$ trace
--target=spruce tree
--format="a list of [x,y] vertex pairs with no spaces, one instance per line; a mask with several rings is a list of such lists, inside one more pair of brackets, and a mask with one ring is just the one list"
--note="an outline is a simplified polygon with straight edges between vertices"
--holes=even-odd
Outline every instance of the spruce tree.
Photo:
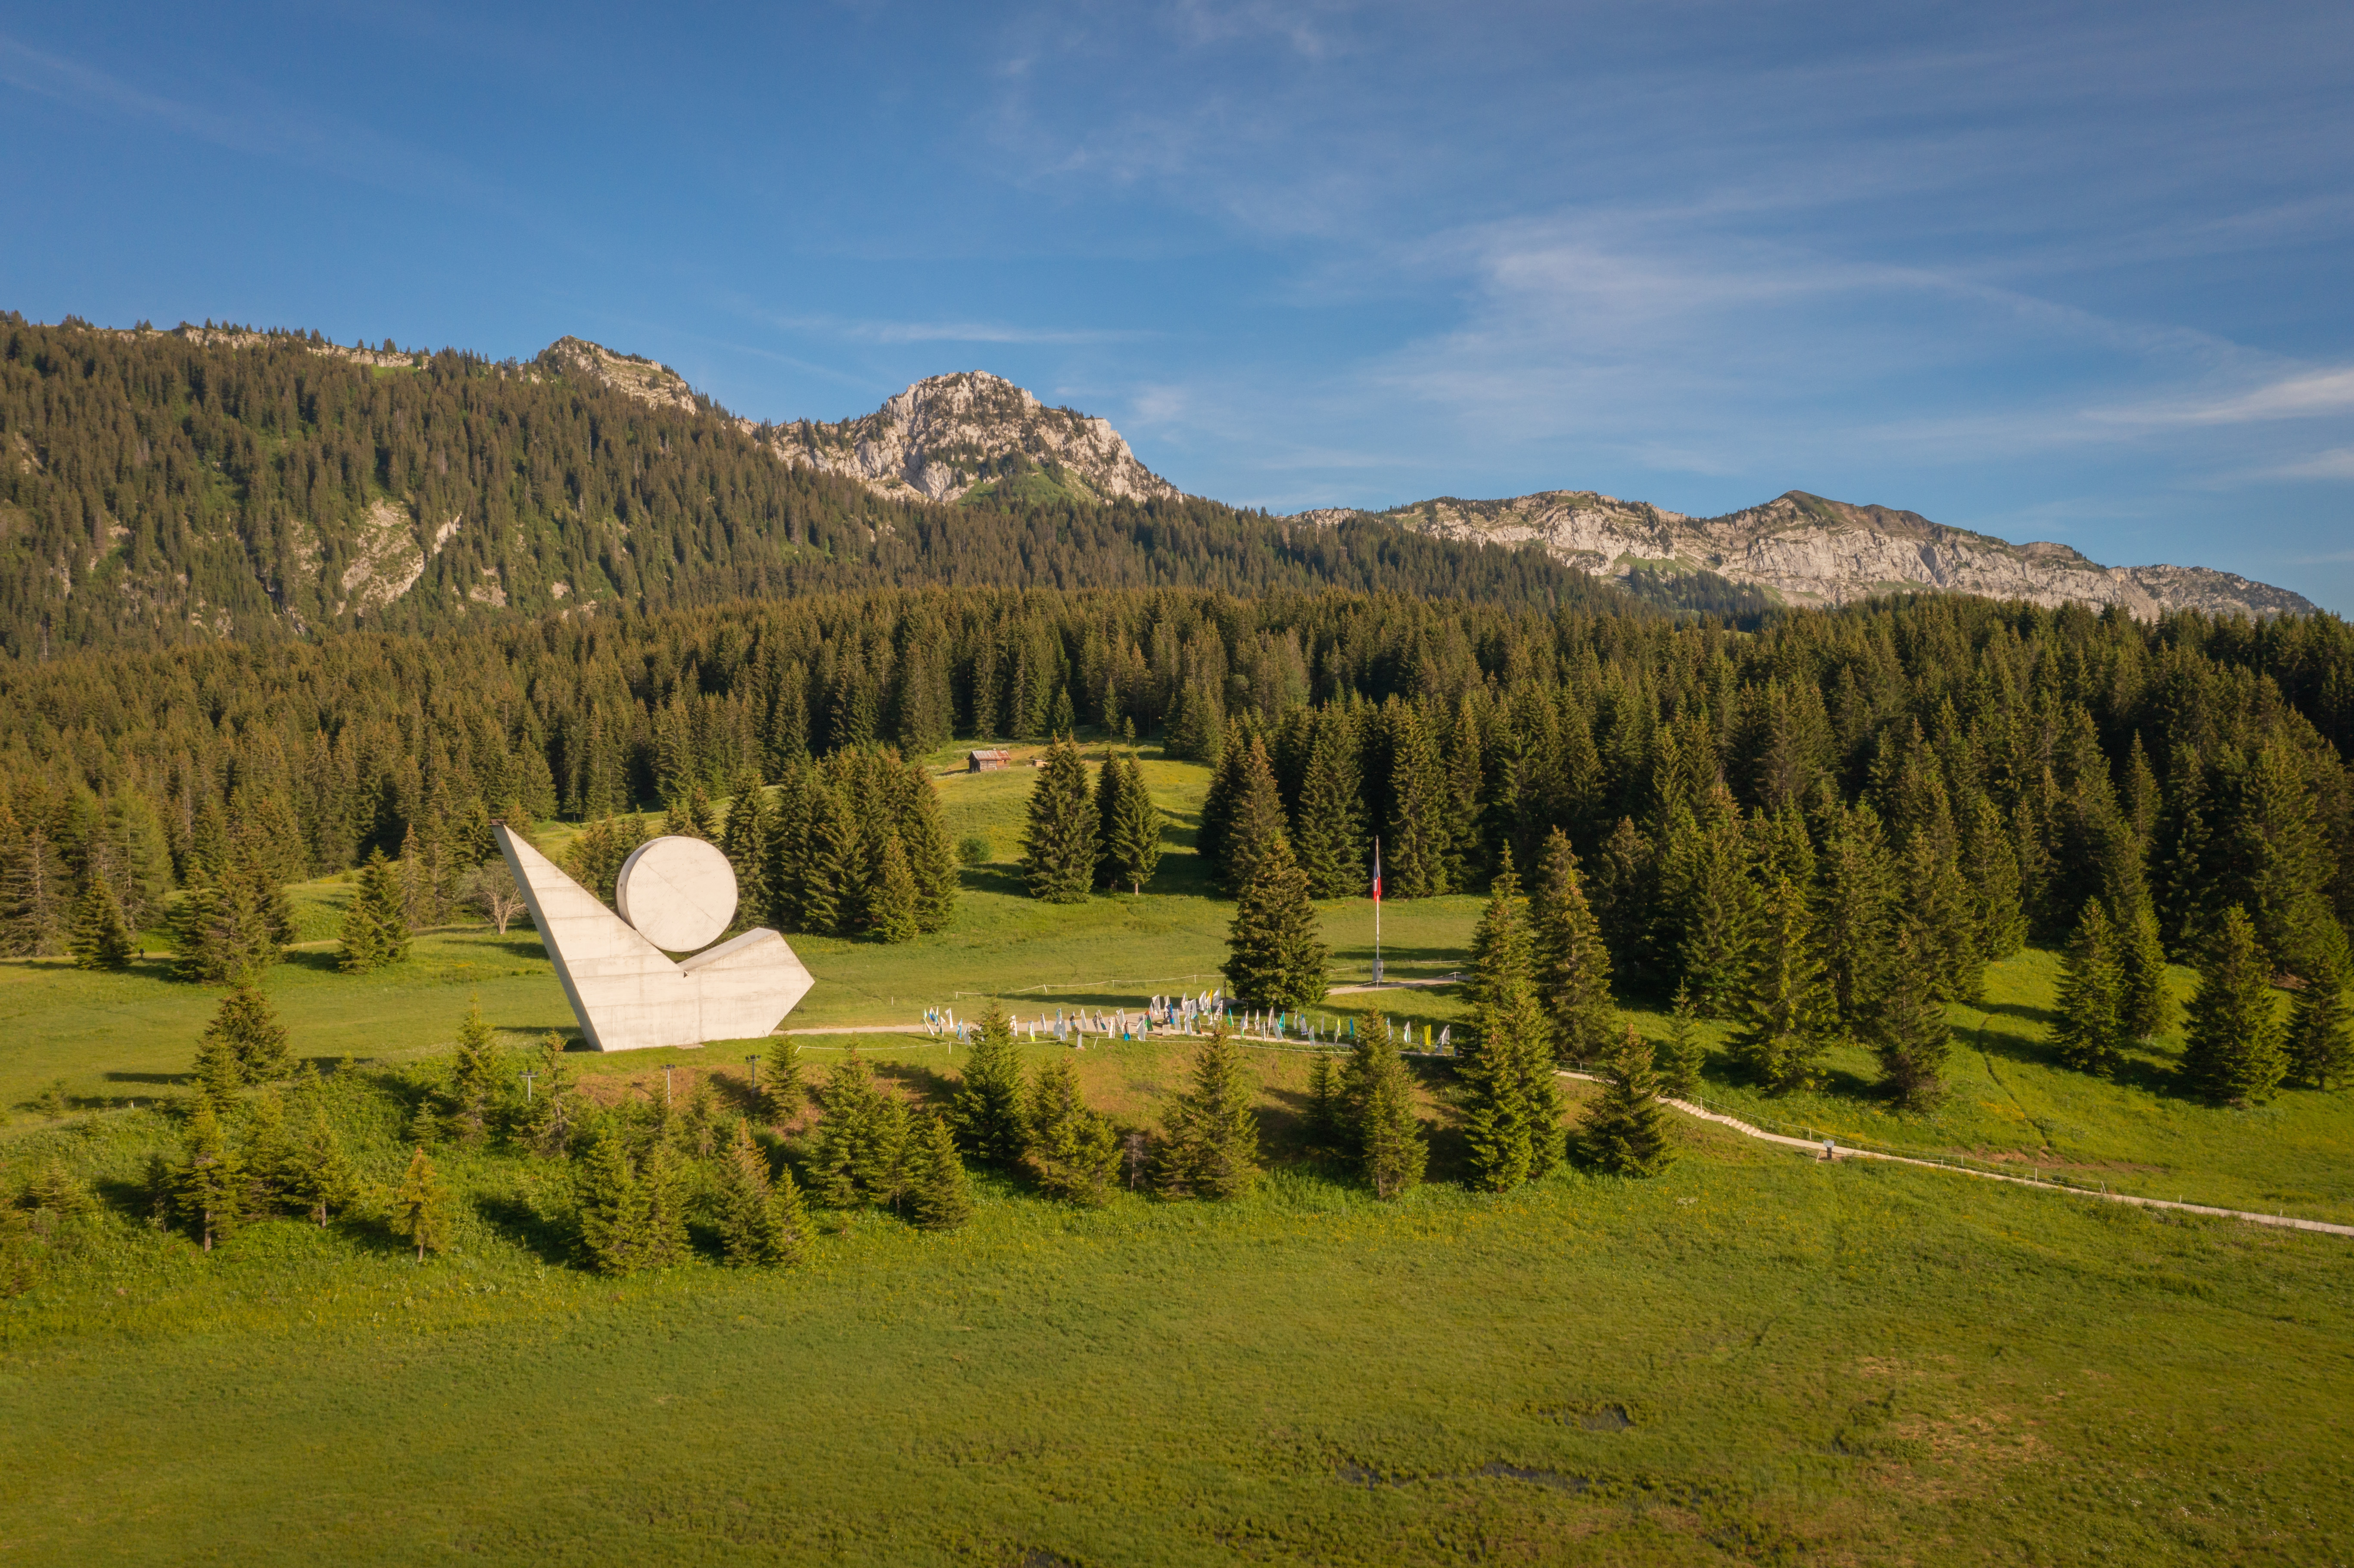
[[1609,955],[1585,895],[1576,857],[1564,832],[1555,827],[1545,839],[1530,901],[1538,989],[1548,1012],[1554,1058],[1564,1063],[1599,1061],[1609,1046],[1614,1011],[1611,995]]
[[1819,862],[1824,888],[1816,909],[1818,938],[1841,1028],[1859,1033],[1864,1026],[1887,980],[1886,968],[1895,935],[1897,891],[1886,842],[1876,813],[1867,804],[1845,809],[1833,800],[1829,807],[1828,840]]
[[[769,1266],[795,1262],[802,1247],[806,1228],[805,1214],[796,1224],[797,1192],[788,1201],[770,1177],[768,1158],[754,1140],[748,1119],[740,1118],[717,1169],[716,1217],[724,1261],[732,1267]],[[788,1171],[781,1180],[789,1190],[791,1179]]]
[[1162,856],[1163,815],[1151,800],[1138,760],[1132,754],[1106,764],[1104,775],[1114,783],[1105,822],[1102,874],[1111,886],[1127,885],[1133,895],[1140,895],[1142,886],[1150,883]]
[[[248,980],[238,984],[221,1002],[200,1042],[198,1073],[217,1099],[223,1089],[232,1094],[238,1086],[283,1078],[294,1070],[287,1034],[263,994]],[[207,1067],[207,1061],[227,1063],[227,1067]]]
[[1340,1075],[1333,1053],[1320,1050],[1312,1054],[1309,1075],[1308,1106],[1303,1124],[1310,1148],[1331,1150],[1339,1146],[1342,1129]]
[[1903,1108],[1918,1111],[1934,1104],[1943,1092],[1943,1071],[1951,1049],[1951,1033],[1944,1004],[1935,998],[1927,965],[1919,961],[1911,931],[1900,934],[1887,984],[1877,998],[1862,1031],[1881,1064],[1882,1084]]
[[805,852],[794,881],[798,929],[817,935],[843,936],[851,912],[852,858],[858,836],[856,825],[840,791],[820,776],[813,774],[808,789],[809,816]]
[[363,973],[406,959],[409,946],[409,927],[399,869],[377,849],[362,869],[357,889],[342,922],[339,967],[348,973]]
[[273,1087],[255,1097],[247,1107],[243,1139],[248,1191],[242,1205],[245,1214],[254,1218],[269,1217],[286,1202],[297,1201],[293,1192],[297,1152],[289,1136],[283,1099]]
[[422,1262],[428,1251],[440,1252],[447,1249],[450,1217],[450,1198],[425,1149],[417,1148],[393,1201],[393,1230],[414,1246],[418,1262]]
[[314,1100],[308,1129],[295,1150],[287,1192],[289,1197],[302,1203],[323,1229],[328,1223],[333,1210],[350,1202],[356,1185],[323,1104]]
[[1695,1100],[1702,1087],[1705,1054],[1698,1036],[1697,1014],[1686,989],[1680,985],[1671,1004],[1661,1092],[1670,1098],[1689,1102]]
[[689,1251],[686,1221],[688,1192],[687,1174],[671,1139],[658,1136],[649,1144],[637,1168],[636,1195],[641,1205],[641,1233],[644,1239],[643,1264],[648,1266],[667,1267],[684,1260]]
[[1901,863],[1900,924],[1912,934],[1916,959],[1930,967],[1932,992],[1942,1001],[1976,1001],[1983,992],[1983,959],[1978,950],[1977,912],[1957,860],[1945,834],[1923,832],[1912,835]]
[[1177,1096],[1166,1118],[1156,1184],[1163,1195],[1229,1200],[1247,1195],[1258,1175],[1258,1131],[1249,1080],[1234,1032],[1222,1020],[1204,1041],[1195,1057],[1191,1087]]
[[940,815],[938,792],[928,771],[913,762],[901,764],[896,774],[896,827],[917,887],[917,926],[922,932],[936,933],[946,928],[954,913],[960,888],[956,854]]
[[[1246,777],[1248,732],[1237,721],[1230,725],[1214,758],[1204,754],[1197,759],[1213,762],[1213,770],[1197,821],[1195,853],[1214,876],[1223,878],[1227,832]],[[1173,741],[1170,748],[1173,756],[1195,755],[1177,749]]]
[[1747,870],[1748,844],[1737,814],[1721,788],[1704,798],[1705,813],[1697,817],[1677,810],[1663,836],[1662,900],[1681,931],[1676,950],[1680,975],[1705,1015],[1721,1017],[1737,1007],[1759,913],[1757,897]]
[[1629,817],[1621,817],[1599,854],[1589,895],[1598,927],[1612,960],[1614,973],[1629,979],[1648,974],[1653,938],[1652,847]]
[[1030,795],[1023,872],[1031,895],[1047,902],[1072,903],[1086,900],[1093,883],[1096,861],[1096,815],[1088,794],[1086,767],[1076,747],[1066,739],[1056,741],[1048,750],[1044,768]]
[[1838,1029],[1835,1001],[1818,954],[1810,912],[1804,891],[1784,880],[1770,894],[1749,961],[1748,983],[1729,1044],[1734,1059],[1756,1081],[1776,1093],[1803,1086],[1812,1081],[1818,1063]]
[[1249,886],[1261,863],[1281,846],[1288,857],[1281,798],[1264,740],[1254,735],[1242,751],[1238,785],[1223,838],[1221,854],[1215,869],[1225,887],[1238,894]]
[[928,1115],[915,1138],[914,1174],[911,1181],[910,1210],[913,1220],[919,1227],[929,1230],[955,1229],[966,1223],[971,1215],[971,1202],[966,1172],[953,1134],[945,1118]]
[[0,803],[0,952],[11,956],[48,957],[67,951],[69,895],[64,865],[48,832],[37,827],[19,831],[15,817]]
[[2060,1018],[2052,1036],[2063,1062],[2083,1072],[2114,1073],[2124,1062],[2120,1046],[2126,1036],[2121,1014],[2126,975],[2118,956],[2115,932],[2101,902],[2096,898],[2086,901],[2066,955],[2054,1005]]
[[216,1241],[232,1233],[240,1218],[245,1185],[244,1171],[210,1099],[199,1098],[187,1126],[182,1160],[174,1180],[174,1194],[180,1215],[197,1234],[205,1251],[211,1251]]
[[892,832],[884,837],[879,875],[867,912],[868,931],[886,945],[912,941],[919,931],[919,893],[898,834]]
[[1322,941],[1306,876],[1294,861],[1288,844],[1278,835],[1256,860],[1229,928],[1229,955],[1223,969],[1231,994],[1246,1006],[1287,1009],[1301,1008],[1322,999],[1328,988],[1329,952]]
[[1385,1019],[1363,1031],[1340,1073],[1338,1086],[1328,1092],[1333,1103],[1329,1114],[1354,1154],[1357,1168],[1379,1198],[1394,1198],[1422,1181],[1427,1160],[1427,1142],[1416,1111],[1413,1081]]
[[1098,1206],[1108,1200],[1120,1157],[1116,1130],[1109,1119],[1086,1107],[1075,1070],[1068,1056],[1057,1055],[1041,1065],[1032,1084],[1026,1113],[1026,1143],[1030,1167],[1042,1190],[1053,1197]]
[[1502,863],[1490,885],[1490,896],[1473,933],[1467,956],[1469,977],[1461,989],[1465,1001],[1476,1010],[1485,996],[1485,979],[1496,967],[1500,944],[1519,943],[1526,949],[1529,964],[1535,965],[1534,937],[1528,925],[1529,911],[1507,845]]
[[234,1038],[222,1027],[218,1015],[199,1038],[192,1068],[200,1103],[209,1105],[224,1116],[236,1102],[246,1081]]
[[1602,1091],[1591,1101],[1582,1119],[1580,1140],[1585,1160],[1607,1173],[1644,1178],[1659,1174],[1671,1160],[1651,1048],[1630,1026],[1624,1031],[1610,1062]]
[[2021,899],[2020,875],[2012,836],[1999,807],[1982,790],[1974,794],[1964,821],[1963,876],[1974,900],[1978,952],[1983,960],[1995,961],[2015,956],[2025,944],[2027,924]]
[[2201,969],[2200,984],[2188,1010],[2181,1071],[2194,1091],[2216,1104],[2253,1105],[2270,1098],[2286,1069],[2281,1029],[2270,986],[2271,965],[2259,942],[2255,926],[2239,905],[2228,907]]
[[2345,1082],[2354,1068],[2354,1037],[2349,1037],[2347,989],[2349,966],[2345,941],[2317,943],[2317,959],[2293,1005],[2287,1044],[2288,1080],[2314,1089],[2331,1089]]
[[494,1108],[505,1092],[505,1063],[496,1045],[495,1033],[487,1022],[475,997],[459,1030],[451,1076],[451,1120],[462,1143],[479,1147],[490,1134]]
[[2167,961],[2155,913],[2146,903],[2127,919],[2121,911],[2113,924],[2118,938],[2121,984],[2118,1009],[2120,1033],[2123,1038],[2146,1042],[2167,1030],[2171,1022],[2172,1003],[2167,989]]
[[626,1275],[643,1266],[648,1243],[643,1206],[637,1191],[636,1175],[619,1129],[609,1121],[599,1128],[576,1173],[576,1205],[582,1256],[593,1271],[610,1276]]
[[1478,979],[1478,1050],[1462,1070],[1467,1080],[1467,1135],[1475,1185],[1500,1192],[1546,1174],[1560,1161],[1564,1143],[1560,1098],[1543,1013],[1535,995],[1532,974],[1532,944],[1500,875],[1483,922],[1490,936]]
[[1004,1014],[992,1000],[980,1021],[978,1036],[965,1059],[961,1078],[951,1102],[950,1118],[964,1146],[981,1162],[1004,1170],[1020,1160],[1028,1140],[1023,1103],[1023,1084],[1019,1054]]
[[760,1089],[763,1105],[770,1120],[779,1125],[799,1116],[807,1100],[807,1090],[803,1081],[800,1048],[796,1041],[785,1034],[773,1039],[763,1065]]
[[768,794],[756,774],[748,774],[737,779],[719,844],[736,877],[739,894],[739,923],[750,923],[749,912],[764,906],[758,894],[768,883],[767,855],[773,817]]
[[1347,708],[1332,704],[1318,714],[1290,839],[1315,897],[1331,898],[1362,895],[1367,883],[1367,852],[1353,722]]
[[881,1095],[875,1086],[870,1067],[854,1048],[832,1069],[815,1095],[821,1116],[811,1168],[820,1202],[835,1208],[854,1207],[870,1200],[859,1182],[862,1165],[872,1167],[871,1149],[877,1138]]
[[1453,852],[1452,803],[1446,774],[1419,705],[1394,698],[1384,706],[1391,763],[1389,788],[1391,810],[1384,842],[1386,857],[1384,895],[1401,898],[1437,896],[1450,891],[1447,870]]
[[78,904],[69,947],[78,967],[87,969],[120,970],[128,968],[135,950],[136,940],[126,921],[112,889],[104,876],[92,874]]

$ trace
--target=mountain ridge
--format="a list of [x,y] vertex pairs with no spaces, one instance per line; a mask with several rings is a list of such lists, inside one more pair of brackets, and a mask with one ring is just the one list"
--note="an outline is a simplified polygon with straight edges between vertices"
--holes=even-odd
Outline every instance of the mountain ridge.
[[[1639,572],[1672,578],[1711,573],[1791,607],[1838,606],[1892,592],[1950,592],[2058,605],[2118,606],[2145,620],[2176,609],[2254,616],[2314,613],[2319,608],[2298,593],[2215,568],[2168,565],[2106,567],[2056,541],[2015,543],[1884,505],[1848,503],[1797,490],[1716,518],[1701,518],[1590,491],[1561,489],[1488,501],[1443,496],[1389,509],[1310,508],[1286,519],[1326,527],[1343,518],[1368,518],[1452,541],[1540,546],[1562,563],[1623,582]],[[867,416],[830,423],[805,420],[758,427],[759,440],[780,458],[857,480],[878,494],[942,501],[982,494],[1025,464],[1054,475],[1075,500],[1140,499],[1182,493],[1143,465],[1107,419],[1046,407],[1023,387],[987,372],[970,370],[921,379]],[[649,397],[692,396],[673,371],[666,383],[605,365],[645,365],[598,349],[610,385]],[[565,362],[588,368],[588,357],[575,353]]]

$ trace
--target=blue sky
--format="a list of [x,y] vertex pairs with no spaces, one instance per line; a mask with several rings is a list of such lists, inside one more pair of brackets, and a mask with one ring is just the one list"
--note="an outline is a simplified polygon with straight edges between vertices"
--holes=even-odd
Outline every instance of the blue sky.
[[1797,487],[2018,538],[2060,538],[2112,565],[2167,560],[2236,570],[2354,610],[2354,7],[2338,5],[1382,5],[546,6],[345,4],[183,7],[0,3],[0,304],[42,320],[225,319],[526,357],[567,332],[663,360],[738,412],[770,418],[860,414],[920,375],[983,367],[1119,424],[1148,464],[1190,491],[1278,510],[1582,487],[1713,514]]

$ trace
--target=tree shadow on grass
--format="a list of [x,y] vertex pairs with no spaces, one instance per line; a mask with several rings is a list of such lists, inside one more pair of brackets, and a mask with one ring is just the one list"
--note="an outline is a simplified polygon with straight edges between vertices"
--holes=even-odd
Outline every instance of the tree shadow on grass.
[[944,1108],[960,1081],[949,1076],[939,1067],[928,1063],[903,1061],[885,1061],[873,1064],[878,1079],[906,1090],[920,1109]]
[[2012,1018],[2040,1025],[2048,1030],[2058,1025],[2062,1019],[2057,1012],[2026,1003],[2007,1001],[1998,1002],[1988,1001],[1971,1005],[1979,1012]]
[[979,893],[991,893],[1008,896],[1026,896],[1028,890],[1016,867],[997,863],[991,863],[983,865],[960,868],[959,874],[966,891]]
[[325,950],[287,950],[281,954],[281,961],[291,967],[324,974],[340,973],[340,952],[333,949]]
[[475,1211],[483,1223],[546,1264],[568,1266],[577,1262],[576,1236],[570,1224],[540,1213],[531,1203],[514,1194],[482,1195],[474,1201]]
[[123,1071],[111,1070],[101,1075],[106,1081],[115,1083],[130,1083],[165,1086],[182,1086],[194,1082],[193,1074]]

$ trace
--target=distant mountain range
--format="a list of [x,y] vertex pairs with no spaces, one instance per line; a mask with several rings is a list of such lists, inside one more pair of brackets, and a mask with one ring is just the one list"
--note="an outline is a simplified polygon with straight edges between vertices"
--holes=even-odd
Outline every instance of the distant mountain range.
[[332,344],[317,334],[214,327],[101,329],[73,320],[48,328],[0,312],[0,647],[16,652],[350,629],[419,631],[487,614],[660,608],[739,595],[932,582],[1077,586],[1201,586],[1245,593],[1324,586],[1559,604],[1643,601],[1736,617],[1915,590],[2123,608],[2144,619],[2175,609],[2264,616],[2313,612],[2302,595],[2200,567],[2105,567],[2058,544],[2013,545],[1886,507],[1850,505],[1796,491],[1723,518],[1701,519],[1590,492],[1563,490],[1492,502],[1439,498],[1378,512],[1332,507],[1277,518],[1184,493],[1144,466],[1113,426],[977,370],[925,378],[861,418],[761,424],[730,414],[663,365],[567,336],[526,363]]
[[[2057,605],[2120,606],[2143,620],[2177,609],[2255,616],[2313,613],[2317,607],[2297,593],[2212,568],[2178,566],[2105,567],[2056,542],[2018,545],[1882,505],[1857,505],[1795,491],[1722,517],[1702,519],[1587,491],[1560,490],[1490,502],[1442,497],[1376,512],[1346,508],[1310,509],[1288,520],[1327,526],[1350,518],[1374,519],[1439,538],[1518,546],[1539,545],[1562,562],[1601,577],[1716,575],[1790,606],[1838,605],[1892,592],[1952,592]],[[762,440],[783,459],[856,479],[881,494],[953,501],[1023,480],[1034,493],[1059,488],[1078,499],[1140,499],[1180,493],[1144,467],[1108,421],[1042,404],[1023,388],[974,370],[922,379],[863,419],[764,427]],[[682,377],[644,365],[567,338],[546,355],[644,397],[693,399]]]

